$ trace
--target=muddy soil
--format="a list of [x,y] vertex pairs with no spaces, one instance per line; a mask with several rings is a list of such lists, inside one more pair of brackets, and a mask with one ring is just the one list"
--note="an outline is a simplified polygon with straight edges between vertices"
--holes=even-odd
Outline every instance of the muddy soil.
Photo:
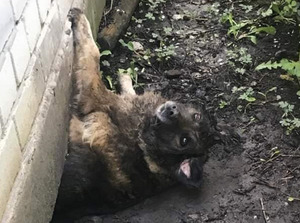
[[[257,1],[239,1],[235,3],[229,0],[220,1],[220,7],[211,7],[214,2],[206,2],[195,0],[173,0],[162,4],[154,14],[155,20],[147,19],[141,23],[133,20],[123,38],[125,42],[132,41],[139,42],[144,48],[153,51],[160,46],[160,38],[167,45],[174,44],[176,54],[166,61],[160,62],[154,56],[150,58],[151,66],[143,60],[135,62],[135,67],[139,68],[137,91],[141,93],[145,90],[153,90],[162,93],[165,97],[179,101],[206,104],[207,109],[217,117],[218,121],[233,127],[242,136],[241,144],[229,146],[217,145],[210,149],[210,157],[205,166],[205,177],[201,191],[196,191],[178,186],[156,196],[152,197],[133,207],[109,216],[95,217],[94,222],[137,222],[146,223],[155,222],[159,223],[192,222],[242,222],[293,223],[300,222],[300,200],[288,201],[288,197],[300,198],[300,147],[299,132],[295,131],[288,136],[279,122],[282,118],[283,112],[278,106],[278,101],[287,101],[295,106],[295,115],[299,117],[299,100],[296,95],[299,86],[293,82],[280,79],[281,71],[270,70],[254,71],[255,67],[262,62],[283,57],[296,60],[299,49],[299,31],[295,26],[271,22],[278,32],[274,35],[258,35],[257,46],[247,39],[236,41],[227,35],[228,26],[220,23],[219,19],[225,9],[234,6],[234,13],[236,19],[253,17],[260,6]],[[102,66],[102,72],[114,82],[118,68],[127,69],[134,53],[119,44],[110,56],[100,58],[109,62],[111,66]],[[230,64],[227,50],[239,49],[245,47],[253,59],[245,67],[245,74],[238,73]],[[231,93],[234,86],[239,87],[243,86],[253,88],[256,101],[249,105],[238,98],[240,93]],[[137,10],[134,17],[141,20],[149,10],[144,2]],[[253,10],[248,13],[239,4],[253,5]],[[277,87],[276,91],[270,91],[265,99],[259,92],[266,92],[273,87]],[[222,100],[228,105],[219,106]],[[170,26],[169,31],[163,30]]]

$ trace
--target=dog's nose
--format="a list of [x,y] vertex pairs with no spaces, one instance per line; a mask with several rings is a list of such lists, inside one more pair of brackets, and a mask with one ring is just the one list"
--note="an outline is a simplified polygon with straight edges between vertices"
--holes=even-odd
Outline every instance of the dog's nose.
[[179,113],[178,108],[175,102],[169,101],[168,100],[165,104],[165,113],[168,119],[169,118],[173,118],[177,117]]

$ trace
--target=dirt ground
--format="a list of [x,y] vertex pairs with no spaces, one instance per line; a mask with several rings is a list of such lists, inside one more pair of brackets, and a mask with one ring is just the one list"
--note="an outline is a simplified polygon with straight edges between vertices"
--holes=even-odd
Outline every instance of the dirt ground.
[[[173,0],[162,4],[154,14],[155,20],[148,19],[140,23],[132,21],[126,35],[122,37],[125,42],[134,41],[141,43],[144,48],[153,50],[159,46],[159,37],[168,45],[174,44],[176,53],[169,60],[162,62],[153,57],[149,66],[145,61],[137,61],[135,65],[138,69],[138,92],[151,89],[160,92],[166,97],[184,102],[204,103],[209,111],[215,114],[219,122],[232,126],[242,138],[241,144],[229,146],[217,145],[210,149],[210,157],[205,166],[205,179],[200,192],[178,186],[156,196],[152,197],[133,207],[110,216],[95,217],[94,222],[137,222],[146,223],[154,222],[161,223],[192,222],[238,223],[247,222],[286,223],[300,222],[300,192],[300,141],[299,132],[295,131],[288,136],[279,122],[283,114],[282,109],[278,107],[278,101],[287,101],[295,106],[295,115],[299,117],[299,100],[295,94],[300,87],[290,81],[280,79],[279,76],[282,72],[274,70],[255,71],[254,68],[260,63],[273,59],[277,60],[283,58],[296,59],[299,51],[299,31],[295,26],[272,22],[278,32],[274,35],[259,35],[257,45],[246,39],[236,41],[227,35],[228,25],[220,23],[220,16],[225,9],[234,6],[233,14],[240,19],[255,16],[260,1],[238,1],[222,0],[219,7],[212,7],[213,2],[206,2],[195,0]],[[113,52],[113,56],[101,57],[111,63],[108,67],[102,66],[103,73],[115,80],[118,68],[127,68],[134,53],[119,44]],[[237,73],[229,62],[228,50],[242,48],[246,48],[253,59],[245,66],[245,74]],[[239,87],[244,86],[253,88],[256,101],[249,105],[239,98],[239,93],[231,93],[234,86]],[[136,19],[145,18],[147,7],[144,2],[136,11],[134,15]],[[247,14],[240,5],[241,3],[253,6],[253,10]],[[277,87],[276,91],[270,91],[265,99],[259,92],[266,92],[273,87]],[[220,106],[220,101],[225,101],[228,105]],[[164,27],[171,27],[172,29],[164,32]],[[295,197],[294,201],[288,201],[288,197]]]

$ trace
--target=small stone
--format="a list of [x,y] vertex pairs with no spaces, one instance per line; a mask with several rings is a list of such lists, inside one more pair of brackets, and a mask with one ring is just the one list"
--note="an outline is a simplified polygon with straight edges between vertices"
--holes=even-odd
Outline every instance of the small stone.
[[195,72],[190,75],[195,79],[200,79],[202,75],[198,72]]
[[264,117],[262,113],[260,112],[256,114],[255,115],[255,116],[258,120],[262,122],[263,120],[264,122]]
[[191,214],[187,216],[193,220],[195,220],[199,219],[199,215],[197,214]]
[[182,73],[182,71],[181,70],[177,70],[173,69],[171,70],[165,71],[165,73],[166,77],[170,79],[174,78],[178,78]]
[[248,123],[250,120],[250,118],[244,115],[242,116],[241,117],[241,121],[244,123]]
[[204,97],[206,93],[204,90],[198,89],[196,91],[196,96],[199,97]]
[[133,45],[134,50],[137,51],[143,51],[144,49],[144,48],[141,43],[133,41],[132,43]]
[[183,19],[184,16],[180,14],[174,14],[172,18],[175,20],[178,20]]

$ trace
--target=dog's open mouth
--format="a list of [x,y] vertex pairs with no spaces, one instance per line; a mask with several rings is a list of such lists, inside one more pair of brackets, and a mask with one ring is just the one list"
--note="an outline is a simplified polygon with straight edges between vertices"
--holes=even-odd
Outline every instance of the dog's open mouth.
[[180,163],[178,168],[177,171],[177,178],[180,182],[189,187],[193,187],[198,188],[200,187],[202,182],[203,168],[203,161],[198,157],[192,157],[194,158],[189,158],[185,159]]
[[189,179],[191,176],[191,169],[189,161],[189,159],[185,159],[180,165],[178,172],[179,171],[180,171]]

